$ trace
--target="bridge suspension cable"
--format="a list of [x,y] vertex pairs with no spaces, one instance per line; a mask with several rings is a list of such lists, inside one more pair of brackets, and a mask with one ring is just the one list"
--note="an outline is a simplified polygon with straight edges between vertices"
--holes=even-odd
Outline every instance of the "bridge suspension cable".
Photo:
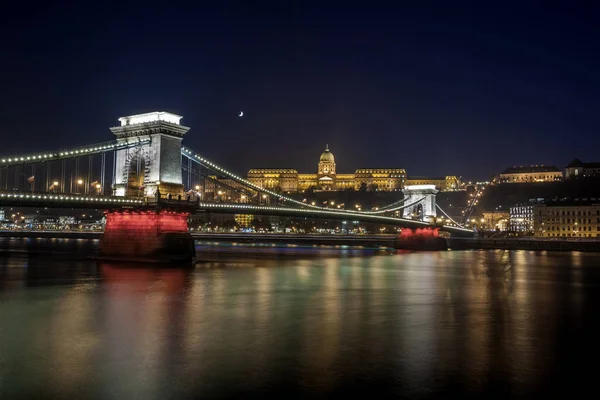
[[440,206],[436,204],[436,208],[440,210],[449,220],[459,227],[463,228],[463,225],[458,223],[447,214]]
[[[361,211],[358,213],[371,214],[383,214],[381,213],[391,212],[410,207],[411,206],[417,204],[425,199],[425,197],[422,197],[418,199],[413,201],[413,202],[395,207],[396,208],[381,209],[374,211]],[[396,204],[401,202],[397,202],[393,204]],[[403,200],[400,201],[404,201],[404,198]]]
[[269,195],[300,206],[315,209],[324,209],[326,208],[311,205],[284,195],[261,187],[227,170],[205,158],[188,148],[182,146],[182,155],[207,168],[220,173],[237,182],[248,187],[249,187],[258,192],[264,193]]
[[112,141],[56,151],[15,156],[0,156],[0,166],[8,166],[19,165],[43,162],[71,158],[88,155],[104,153],[116,150],[135,147],[151,142],[150,137],[138,137],[134,140],[120,141]]

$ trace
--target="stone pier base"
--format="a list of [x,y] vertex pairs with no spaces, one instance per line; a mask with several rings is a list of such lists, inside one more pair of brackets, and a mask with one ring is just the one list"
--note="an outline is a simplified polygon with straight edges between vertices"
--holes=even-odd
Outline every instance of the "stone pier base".
[[105,230],[99,244],[99,259],[119,261],[134,261],[168,263],[172,262],[185,263],[192,263],[195,259],[195,251],[194,240],[188,230],[187,221],[189,213],[181,212],[150,210],[146,211],[121,210],[107,212]]

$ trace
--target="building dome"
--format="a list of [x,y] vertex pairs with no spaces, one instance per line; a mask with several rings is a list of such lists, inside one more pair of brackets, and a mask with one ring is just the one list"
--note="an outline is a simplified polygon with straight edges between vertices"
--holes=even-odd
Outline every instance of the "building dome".
[[327,144],[326,147],[325,151],[321,154],[319,162],[334,162],[334,155],[329,151],[328,146]]

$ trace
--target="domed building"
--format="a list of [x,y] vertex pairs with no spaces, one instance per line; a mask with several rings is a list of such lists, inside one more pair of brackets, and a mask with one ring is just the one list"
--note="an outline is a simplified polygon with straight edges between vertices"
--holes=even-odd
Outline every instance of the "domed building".
[[389,191],[400,190],[404,187],[406,178],[406,170],[399,168],[365,168],[357,169],[354,174],[337,174],[334,154],[329,149],[328,144],[319,158],[316,174],[302,174],[294,169],[251,169],[248,173],[248,180],[259,186],[273,190],[291,193],[311,189],[325,191],[330,191],[350,189],[359,190],[378,190]]

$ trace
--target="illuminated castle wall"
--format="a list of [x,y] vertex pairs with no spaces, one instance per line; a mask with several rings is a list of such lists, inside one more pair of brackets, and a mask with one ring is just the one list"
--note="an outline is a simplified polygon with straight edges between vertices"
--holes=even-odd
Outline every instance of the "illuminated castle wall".
[[360,189],[391,191],[402,189],[405,185],[406,173],[405,169],[395,168],[391,169],[371,168],[357,169],[354,174],[337,174],[334,156],[327,147],[321,155],[317,167],[317,174],[300,174],[296,169],[251,169],[248,173],[248,180],[261,187],[284,192],[297,192],[309,189],[320,190],[342,190],[347,189],[362,190]]

